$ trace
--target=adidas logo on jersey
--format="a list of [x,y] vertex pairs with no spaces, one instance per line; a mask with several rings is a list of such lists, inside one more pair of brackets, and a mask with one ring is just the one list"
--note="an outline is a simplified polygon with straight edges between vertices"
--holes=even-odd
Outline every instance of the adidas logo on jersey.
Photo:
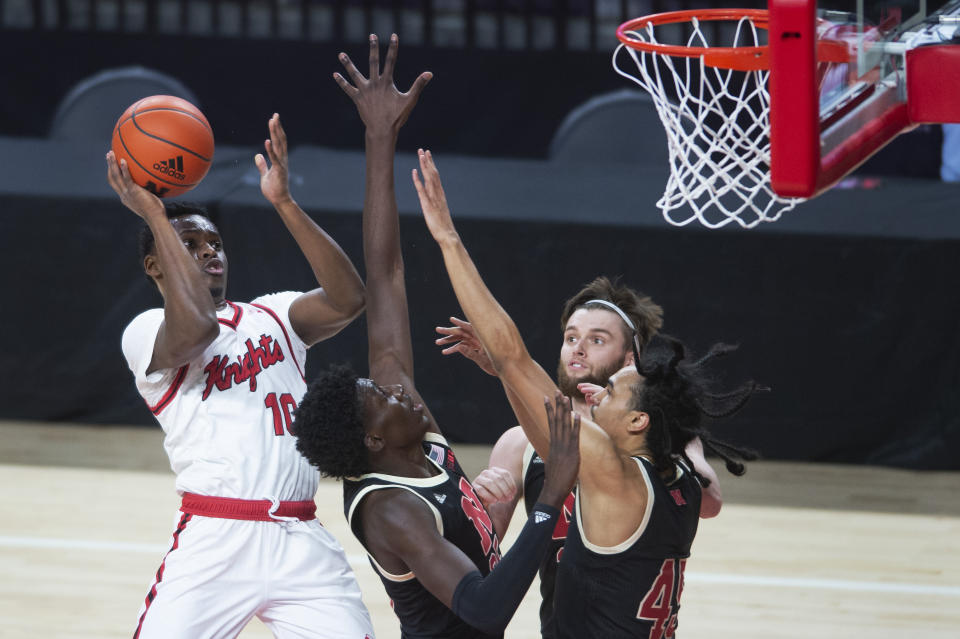
[[439,493],[434,493],[434,496],[438,502],[442,504],[445,502],[446,496],[445,494]]
[[183,156],[177,156],[177,157],[155,162],[153,166],[154,170],[178,180],[184,180],[185,176],[183,172],[184,168],[183,163]]
[[534,520],[536,524],[540,524],[551,519],[551,515],[548,514],[541,511],[534,511]]

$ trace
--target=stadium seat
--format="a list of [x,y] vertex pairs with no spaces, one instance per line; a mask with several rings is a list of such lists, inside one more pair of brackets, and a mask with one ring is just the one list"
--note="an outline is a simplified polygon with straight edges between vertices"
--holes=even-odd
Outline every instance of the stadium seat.
[[100,143],[110,139],[114,125],[127,106],[144,97],[161,94],[172,95],[183,98],[200,107],[199,101],[194,93],[178,80],[166,74],[140,66],[130,66],[105,70],[80,81],[70,90],[60,102],[53,117],[49,132],[50,139],[69,141],[81,141],[92,140]]

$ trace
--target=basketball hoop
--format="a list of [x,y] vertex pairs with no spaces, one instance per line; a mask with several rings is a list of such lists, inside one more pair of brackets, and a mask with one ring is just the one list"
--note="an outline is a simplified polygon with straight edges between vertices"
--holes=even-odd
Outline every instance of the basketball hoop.
[[[747,229],[777,219],[804,199],[779,197],[770,186],[770,99],[766,84],[769,74],[769,50],[762,35],[768,27],[768,11],[753,9],[703,9],[661,13],[631,20],[618,27],[617,36],[621,43],[612,56],[614,69],[650,92],[667,135],[671,171],[663,196],[656,202],[668,222],[681,227],[697,219],[708,228],[718,228],[734,222]],[[728,46],[713,46],[703,24],[722,21],[733,27]],[[617,60],[626,51],[637,67],[635,73],[622,69]],[[684,207],[692,208],[692,214],[677,211]],[[667,44],[672,39],[686,44]]]

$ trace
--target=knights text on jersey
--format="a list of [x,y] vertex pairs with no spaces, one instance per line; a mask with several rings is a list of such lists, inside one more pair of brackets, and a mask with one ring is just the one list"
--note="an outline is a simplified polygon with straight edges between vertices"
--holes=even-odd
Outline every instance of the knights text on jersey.
[[[566,498],[553,533],[550,549],[541,562],[539,570],[541,601],[540,609],[541,635],[543,639],[550,639],[556,635],[552,626],[553,606],[557,567],[562,555],[565,541],[573,514],[575,495],[572,491]],[[545,466],[543,460],[536,452],[532,445],[528,443],[523,456],[523,496],[525,509],[528,517],[538,500],[545,480]]]
[[138,315],[126,328],[122,342],[124,354],[136,379],[137,388],[165,432],[164,445],[176,476],[177,491],[240,499],[313,500],[320,475],[296,450],[295,439],[289,432],[295,408],[307,389],[303,371],[307,348],[291,327],[287,310],[300,293],[286,292],[258,297],[249,304],[228,302],[217,313],[220,333],[201,355],[179,368],[146,373],[164,310],[155,308]]
[[648,460],[635,457],[647,484],[649,499],[643,522],[631,537],[614,548],[597,547],[583,537],[579,501],[567,538],[558,572],[555,603],[557,636],[566,639],[669,639],[675,635],[683,585],[683,572],[698,525],[702,488],[682,462],[678,462],[676,474],[670,482],[663,480]]
[[[424,452],[439,471],[437,475],[424,479],[403,477],[374,473],[344,480],[344,512],[358,541],[364,543],[359,507],[364,497],[373,491],[391,488],[408,490],[419,497],[433,513],[439,533],[468,556],[485,577],[500,559],[500,542],[493,530],[492,522],[445,439],[440,435],[428,433],[423,442]],[[412,572],[400,575],[389,574],[370,556],[370,562],[380,577],[400,622],[402,639],[487,639],[491,637],[463,621],[421,585]]]

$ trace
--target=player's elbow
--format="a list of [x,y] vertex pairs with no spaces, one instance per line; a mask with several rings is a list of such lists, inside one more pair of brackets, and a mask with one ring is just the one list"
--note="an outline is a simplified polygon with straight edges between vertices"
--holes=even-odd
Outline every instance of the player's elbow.
[[465,576],[458,586],[454,594],[451,605],[451,609],[458,617],[471,626],[487,634],[494,635],[499,635],[503,633],[516,610],[515,606],[507,611],[508,606],[498,605],[491,605],[490,595],[494,593],[483,590],[483,579],[478,571]]
[[700,510],[700,518],[706,519],[715,517],[720,514],[723,502],[721,498],[709,496],[705,494],[702,499]]
[[356,287],[352,287],[349,291],[341,295],[335,300],[330,300],[338,313],[343,319],[347,323],[355,319],[364,311],[366,304],[366,290],[361,282]]
[[344,313],[349,319],[351,321],[355,319],[365,310],[366,302],[366,296],[365,289],[361,286],[359,289],[355,290],[353,294],[348,300],[345,306]]

